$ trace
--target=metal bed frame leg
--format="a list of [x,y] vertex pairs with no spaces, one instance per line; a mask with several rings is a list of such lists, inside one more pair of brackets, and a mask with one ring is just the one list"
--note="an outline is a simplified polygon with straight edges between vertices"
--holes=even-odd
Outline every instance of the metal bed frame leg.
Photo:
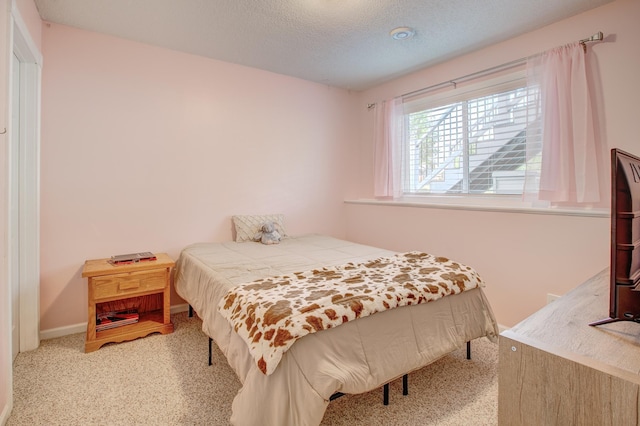
[[388,383],[383,385],[383,404],[386,405],[384,406],[389,405],[389,385]]
[[[385,405],[389,405],[389,383],[383,385],[383,404]],[[403,395],[408,395],[408,374],[404,374],[402,378],[403,382]]]
[[[404,374],[402,380],[403,378],[403,396],[408,395],[408,374]],[[384,387],[384,393],[383,397],[384,405],[388,405],[389,399],[388,393],[389,391],[389,386],[387,383]],[[466,359],[469,360],[471,359],[471,341],[466,341]]]
[[208,365],[211,366],[212,364],[212,344],[213,340],[210,336],[209,339],[209,343],[208,341],[209,349],[209,356]]
[[188,316],[189,317],[193,317],[193,308],[189,303]]
[[408,394],[408,374],[405,374],[403,377],[403,396],[409,395]]

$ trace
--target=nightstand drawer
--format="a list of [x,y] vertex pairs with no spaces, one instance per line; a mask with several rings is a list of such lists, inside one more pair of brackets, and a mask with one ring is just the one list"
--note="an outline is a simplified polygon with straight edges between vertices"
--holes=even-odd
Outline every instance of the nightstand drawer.
[[167,283],[166,269],[157,270],[125,273],[106,276],[93,277],[94,293],[94,299],[98,300],[108,298],[130,294],[134,295],[138,293],[164,289]]

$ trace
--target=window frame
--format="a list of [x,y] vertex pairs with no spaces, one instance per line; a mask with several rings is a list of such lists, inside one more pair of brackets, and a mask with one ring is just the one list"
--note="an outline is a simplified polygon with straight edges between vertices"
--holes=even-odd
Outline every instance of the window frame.
[[[526,70],[517,70],[503,73],[498,76],[487,77],[478,82],[477,80],[464,84],[454,84],[453,88],[439,90],[434,93],[421,94],[403,100],[403,118],[404,134],[409,135],[409,115],[420,112],[480,98],[519,89],[527,89]],[[474,199],[487,198],[522,198],[522,193],[514,194],[481,194],[465,192],[446,194],[447,193],[413,191],[407,188],[410,184],[410,154],[408,146],[410,142],[408,136],[402,141],[401,154],[402,197],[421,198],[430,198],[443,197],[448,198],[469,197]],[[469,171],[467,166],[463,170],[463,186],[468,188],[469,182]],[[468,138],[464,138],[465,147],[462,155],[468,159],[469,151]],[[466,126],[462,132],[467,131]]]

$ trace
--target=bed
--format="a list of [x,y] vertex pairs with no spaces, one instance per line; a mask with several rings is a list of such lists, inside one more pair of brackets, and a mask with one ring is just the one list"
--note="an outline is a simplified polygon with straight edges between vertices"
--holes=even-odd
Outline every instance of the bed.
[[202,331],[215,341],[243,385],[233,401],[231,423],[238,425],[318,425],[332,396],[338,394],[355,394],[370,391],[420,368],[465,345],[468,341],[485,336],[495,341],[499,329],[481,286],[431,302],[394,308],[344,323],[337,327],[309,334],[299,339],[283,354],[276,368],[267,375],[259,368],[246,343],[222,315],[218,307],[229,291],[244,283],[324,267],[336,267],[350,263],[359,263],[397,255],[393,252],[321,235],[306,235],[284,238],[279,244],[267,245],[254,242],[197,243],[184,248],[176,264],[175,288],[178,294],[190,304],[202,320]]

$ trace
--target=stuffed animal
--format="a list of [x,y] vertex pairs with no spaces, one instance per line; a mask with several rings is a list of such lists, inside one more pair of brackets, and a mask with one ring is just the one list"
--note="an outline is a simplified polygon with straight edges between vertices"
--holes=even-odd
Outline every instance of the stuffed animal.
[[278,244],[281,238],[281,236],[278,231],[277,231],[273,222],[268,221],[263,224],[261,228],[261,231],[257,233],[254,237],[255,241],[259,241],[263,244],[268,244],[266,245],[274,244]]

